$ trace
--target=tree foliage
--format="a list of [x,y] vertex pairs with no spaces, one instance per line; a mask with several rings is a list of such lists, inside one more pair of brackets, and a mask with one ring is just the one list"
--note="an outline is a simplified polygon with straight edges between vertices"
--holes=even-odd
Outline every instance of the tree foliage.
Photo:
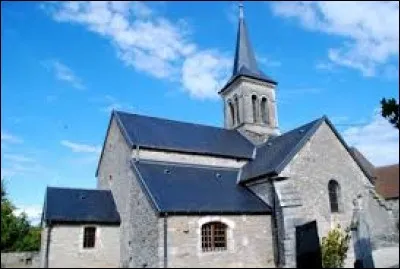
[[380,103],[381,103],[381,115],[389,121],[392,125],[398,129],[399,129],[399,103],[394,99],[396,98],[387,99],[383,98]]
[[321,247],[323,268],[341,268],[344,266],[344,262],[347,256],[347,252],[349,247],[350,238],[349,229],[342,230],[339,224],[337,227],[333,229],[328,232],[327,236],[322,238],[322,245]]
[[2,178],[1,183],[1,252],[35,251],[40,250],[40,237],[41,231],[40,227],[31,226],[27,218],[26,214],[23,213],[18,216],[14,213],[15,207],[7,197],[7,193],[4,187],[4,181]]

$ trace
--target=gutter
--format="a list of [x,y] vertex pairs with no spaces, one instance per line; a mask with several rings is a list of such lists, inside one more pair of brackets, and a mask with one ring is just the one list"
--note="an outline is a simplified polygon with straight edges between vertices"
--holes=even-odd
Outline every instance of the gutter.
[[49,256],[50,248],[51,232],[52,227],[51,225],[51,221],[49,221],[48,226],[47,233],[46,250],[45,255],[44,268],[49,268]]
[[168,236],[167,231],[168,226],[167,219],[167,215],[166,213],[163,219],[164,223],[163,227],[164,231],[164,235],[163,233],[164,239],[163,241],[164,245],[163,249],[164,251],[164,268],[167,268],[168,266],[168,257],[167,240]]

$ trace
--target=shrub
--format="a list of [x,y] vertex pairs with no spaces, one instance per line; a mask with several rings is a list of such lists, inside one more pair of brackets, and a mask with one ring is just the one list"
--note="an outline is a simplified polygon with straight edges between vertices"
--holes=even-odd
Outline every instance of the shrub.
[[337,227],[333,229],[328,232],[327,236],[322,238],[322,244],[321,248],[322,256],[322,264],[323,268],[342,268],[344,265],[344,261],[346,258],[350,240],[349,228],[342,230],[339,224]]

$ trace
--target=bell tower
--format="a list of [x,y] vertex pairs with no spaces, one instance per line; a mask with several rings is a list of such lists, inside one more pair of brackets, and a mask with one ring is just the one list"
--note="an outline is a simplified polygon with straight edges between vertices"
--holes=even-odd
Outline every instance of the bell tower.
[[226,85],[219,91],[224,103],[224,126],[228,129],[236,129],[256,145],[264,142],[271,136],[279,135],[275,98],[275,91],[277,83],[261,71],[258,67],[257,63],[249,38],[243,14],[243,5],[239,4],[239,21],[235,56],[232,75]]

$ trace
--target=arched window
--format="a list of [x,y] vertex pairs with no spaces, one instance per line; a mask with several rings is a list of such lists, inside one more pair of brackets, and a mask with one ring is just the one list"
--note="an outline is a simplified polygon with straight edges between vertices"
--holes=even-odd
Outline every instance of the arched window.
[[240,122],[240,113],[239,100],[237,96],[235,96],[235,100],[236,114],[236,119],[238,125]]
[[328,184],[329,198],[331,211],[332,213],[336,213],[340,212],[340,198],[341,200],[340,193],[340,186],[337,181],[333,180],[330,180]]
[[234,107],[231,101],[228,102],[230,117],[232,126],[236,125],[235,124],[235,112]]
[[211,222],[204,224],[201,228],[201,232],[202,248],[203,252],[219,251],[223,251],[227,249],[227,225],[221,222]]
[[256,95],[252,95],[252,111],[253,119],[253,123],[256,123],[257,119],[257,97]]
[[262,123],[268,123],[268,109],[267,100],[264,96],[261,100],[261,107],[260,105],[262,119]]

